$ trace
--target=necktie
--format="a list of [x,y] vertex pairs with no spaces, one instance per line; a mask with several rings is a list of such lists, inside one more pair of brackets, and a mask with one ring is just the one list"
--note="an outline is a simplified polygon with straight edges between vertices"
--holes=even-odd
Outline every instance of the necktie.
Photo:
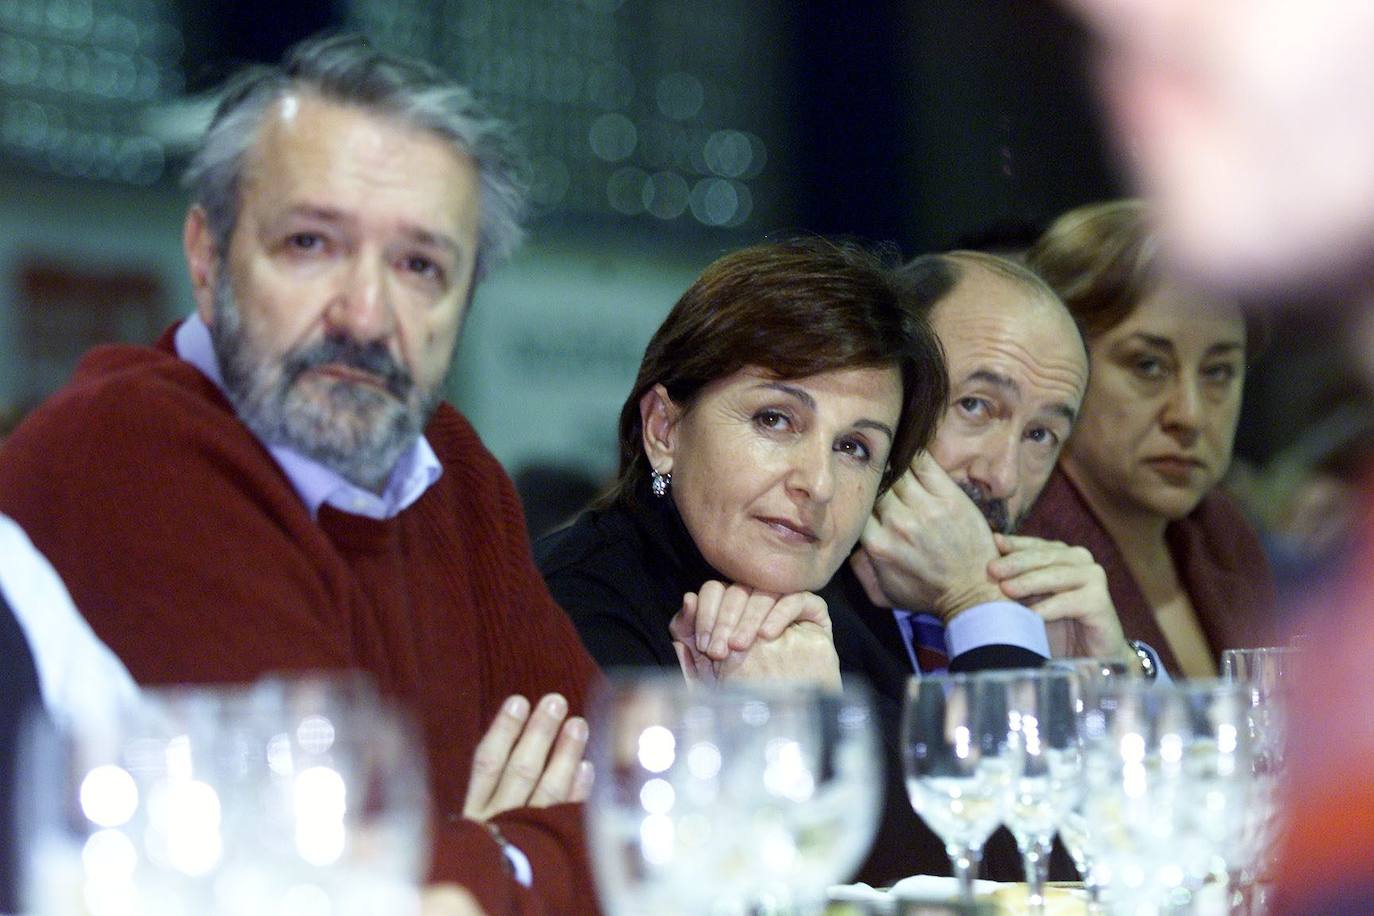
[[926,674],[942,673],[948,669],[949,660],[946,649],[944,624],[937,617],[928,613],[915,613],[893,609],[901,630],[909,645],[911,658],[917,670]]

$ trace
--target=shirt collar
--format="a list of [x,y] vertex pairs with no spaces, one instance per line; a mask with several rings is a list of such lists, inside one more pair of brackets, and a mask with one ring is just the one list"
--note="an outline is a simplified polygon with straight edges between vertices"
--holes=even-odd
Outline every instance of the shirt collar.
[[[426,438],[422,434],[399,458],[382,493],[378,495],[355,485],[331,469],[285,446],[264,442],[264,446],[281,468],[314,518],[323,504],[347,513],[382,520],[394,517],[414,503],[442,475],[442,466]],[[174,342],[178,356],[198,369],[224,392],[225,388],[208,327],[194,312],[175,331]]]

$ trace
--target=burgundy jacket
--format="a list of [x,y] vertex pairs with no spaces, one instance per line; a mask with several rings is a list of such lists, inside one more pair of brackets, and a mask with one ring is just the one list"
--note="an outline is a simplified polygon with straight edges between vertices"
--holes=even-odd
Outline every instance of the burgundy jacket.
[[[1272,645],[1277,642],[1275,583],[1255,532],[1233,501],[1219,489],[1212,490],[1187,517],[1166,526],[1166,543],[1215,659],[1224,649]],[[1107,574],[1109,591],[1127,639],[1141,639],[1157,651],[1166,669],[1176,677],[1181,676],[1179,664],[1118,547],[1082,495],[1060,468],[1056,468],[1035,506],[1017,532],[1087,548]]]

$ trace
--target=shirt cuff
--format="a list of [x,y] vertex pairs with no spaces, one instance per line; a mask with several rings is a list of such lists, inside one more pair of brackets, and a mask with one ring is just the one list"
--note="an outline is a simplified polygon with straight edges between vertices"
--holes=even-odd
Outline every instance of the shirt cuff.
[[947,653],[951,659],[965,652],[988,645],[1011,645],[1026,649],[1047,658],[1051,655],[1043,620],[1035,612],[1024,606],[1008,601],[996,601],[973,606],[961,612],[947,624],[945,633]]
[[501,849],[511,867],[513,876],[518,883],[527,888],[532,887],[533,876],[531,863],[526,855],[519,849],[513,845],[506,843]]

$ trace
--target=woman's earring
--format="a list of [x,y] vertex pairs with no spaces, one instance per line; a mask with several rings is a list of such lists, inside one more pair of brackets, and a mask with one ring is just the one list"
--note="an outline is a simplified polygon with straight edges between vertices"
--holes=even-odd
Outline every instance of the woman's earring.
[[671,480],[671,473],[666,474],[662,474],[655,470],[651,470],[651,490],[655,497],[663,497],[667,494]]

